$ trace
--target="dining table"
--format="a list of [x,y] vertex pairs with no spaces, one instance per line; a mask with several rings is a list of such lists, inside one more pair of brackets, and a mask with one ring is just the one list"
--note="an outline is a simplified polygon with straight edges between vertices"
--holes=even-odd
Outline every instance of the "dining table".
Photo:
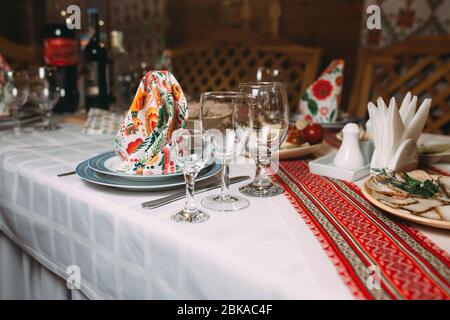
[[[449,298],[450,231],[423,226],[396,218],[371,206],[359,191],[364,179],[351,184],[317,177],[308,172],[307,161],[334,151],[338,146],[337,140],[326,138],[324,145],[317,153],[307,158],[281,162],[280,171],[274,178],[287,189],[286,194],[270,198],[247,198],[251,205],[246,209],[230,213],[208,211],[211,219],[201,224],[178,224],[170,219],[170,214],[184,205],[182,199],[153,210],[142,209],[141,203],[171,194],[182,189],[149,192],[127,191],[92,184],[84,181],[75,174],[58,177],[60,173],[73,172],[78,163],[101,153],[113,150],[113,135],[84,134],[80,125],[64,123],[59,130],[48,132],[34,131],[17,136],[0,131],[0,299],[275,299],[382,299]],[[254,164],[248,163],[231,165],[231,176],[254,175]],[[420,139],[424,143],[450,142],[450,136],[423,134]],[[370,282],[379,267],[383,285],[373,287]],[[450,172],[450,164],[433,164],[435,171]],[[217,193],[218,189],[195,195],[198,205],[203,197]],[[332,192],[339,206],[350,209],[341,211],[327,198]],[[231,191],[235,192],[249,180],[231,185]],[[327,194],[318,194],[325,188],[330,188]]]

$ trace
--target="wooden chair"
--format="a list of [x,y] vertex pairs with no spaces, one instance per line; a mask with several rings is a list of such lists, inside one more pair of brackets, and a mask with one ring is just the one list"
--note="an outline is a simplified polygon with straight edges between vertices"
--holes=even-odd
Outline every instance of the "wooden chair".
[[217,90],[236,90],[239,83],[246,81],[256,81],[256,72],[259,67],[278,68],[285,77],[290,104],[293,109],[297,108],[301,95],[315,79],[321,55],[321,48],[306,48],[281,39],[271,39],[250,33],[231,31],[225,31],[220,33],[213,34],[211,38],[189,43],[182,47],[173,50],[173,58],[174,74],[187,94],[196,98],[203,92]]
[[425,36],[413,38],[393,46],[388,49],[378,50],[365,49],[360,51],[358,59],[358,65],[356,77],[353,87],[349,110],[353,114],[362,117],[367,116],[367,105],[369,101],[375,102],[377,98],[381,96],[386,100],[394,95],[399,102],[408,91],[418,96],[420,101],[427,97],[433,98],[432,109],[425,130],[429,132],[441,133],[450,131],[450,35],[446,36]]
[[18,44],[11,41],[0,36],[0,52],[7,60],[13,68],[21,68],[42,63],[41,60],[41,53],[40,49],[35,47]]

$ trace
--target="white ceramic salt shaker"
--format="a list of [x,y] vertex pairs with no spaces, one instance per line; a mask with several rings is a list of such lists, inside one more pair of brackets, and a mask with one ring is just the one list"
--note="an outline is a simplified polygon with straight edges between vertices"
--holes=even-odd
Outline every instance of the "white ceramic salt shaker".
[[365,161],[364,156],[361,150],[360,143],[360,130],[359,126],[354,123],[349,123],[344,127],[343,132],[343,141],[340,148],[337,153],[334,160],[334,165],[337,167],[351,170],[355,170],[360,168],[365,165]]

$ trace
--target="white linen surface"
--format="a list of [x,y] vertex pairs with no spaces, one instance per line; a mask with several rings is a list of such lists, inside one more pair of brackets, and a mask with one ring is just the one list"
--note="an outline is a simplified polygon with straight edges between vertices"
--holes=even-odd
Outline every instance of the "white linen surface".
[[66,281],[49,271],[33,258],[26,253],[0,231],[0,299],[5,300],[19,299],[46,300],[83,300],[87,299],[78,289],[70,290],[67,288]]
[[[267,199],[250,199],[252,205],[243,211],[227,214],[211,212],[211,220],[199,225],[177,224],[170,220],[169,214],[183,205],[182,200],[152,211],[141,210],[140,203],[163,196],[169,192],[127,192],[88,184],[75,175],[59,178],[55,174],[74,170],[77,163],[99,153],[112,150],[112,136],[92,136],[80,134],[80,127],[66,125],[62,130],[54,132],[26,134],[20,137],[6,136],[0,137],[0,230],[25,252],[49,270],[65,280],[68,276],[66,268],[75,264],[81,268],[81,293],[92,299],[198,299],[353,299],[352,295],[338,275],[334,267],[315,237],[284,196]],[[444,231],[422,228],[426,234],[442,248],[450,252],[448,236]],[[254,169],[250,166],[234,166],[231,175],[250,174]],[[11,259],[2,257],[1,266]],[[205,193],[195,197],[199,200],[209,194]],[[231,186],[235,193],[241,184]],[[0,286],[4,286],[4,277],[0,277]],[[64,281],[59,281],[64,288]]]

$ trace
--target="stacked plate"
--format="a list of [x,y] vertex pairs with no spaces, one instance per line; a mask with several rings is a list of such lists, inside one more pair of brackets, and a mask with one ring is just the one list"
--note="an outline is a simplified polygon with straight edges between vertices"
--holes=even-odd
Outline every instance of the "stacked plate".
[[[346,124],[351,123],[355,123],[360,124],[364,123],[364,119],[359,117],[354,116],[348,113],[340,113],[338,118],[336,122],[332,123],[320,123],[321,126],[325,129],[335,130],[342,129]],[[301,115],[297,113],[294,113],[290,115],[290,122],[294,124],[297,120],[302,119]]]
[[[107,186],[130,191],[154,191],[168,189],[185,185],[183,174],[179,172],[171,174],[166,174],[146,176],[138,175],[131,175],[119,172],[118,173],[117,169],[123,161],[112,151],[94,157],[79,164],[76,169],[77,175],[86,181],[99,185]],[[196,181],[201,181],[212,177],[218,173],[221,168],[221,164],[216,162],[211,162],[208,166],[203,169],[199,174]]]
[[[39,122],[43,121],[42,120],[42,114],[38,112],[34,111],[30,112],[22,113],[19,114],[19,120],[22,126],[23,126]],[[4,115],[0,116],[0,131],[12,129],[14,125],[14,120],[12,116],[8,115]]]

